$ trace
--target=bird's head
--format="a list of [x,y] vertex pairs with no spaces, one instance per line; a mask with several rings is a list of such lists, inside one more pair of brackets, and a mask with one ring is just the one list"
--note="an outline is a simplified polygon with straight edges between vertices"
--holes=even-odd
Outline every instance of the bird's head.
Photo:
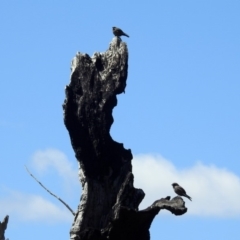
[[173,183],[172,185],[173,187],[178,186],[180,186],[176,183]]
[[113,30],[117,29],[115,28],[117,27],[112,27]]

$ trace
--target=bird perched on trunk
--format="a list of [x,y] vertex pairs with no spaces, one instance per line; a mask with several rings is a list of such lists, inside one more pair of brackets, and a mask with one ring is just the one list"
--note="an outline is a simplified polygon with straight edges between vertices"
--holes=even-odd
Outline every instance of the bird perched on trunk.
[[121,30],[120,28],[115,27],[111,28],[113,29],[113,34],[118,37],[123,36],[129,37],[129,35],[128,35]]
[[178,184],[177,183],[173,183],[172,185],[174,190],[177,195],[186,197],[191,201],[192,201],[191,197],[187,195],[185,190]]

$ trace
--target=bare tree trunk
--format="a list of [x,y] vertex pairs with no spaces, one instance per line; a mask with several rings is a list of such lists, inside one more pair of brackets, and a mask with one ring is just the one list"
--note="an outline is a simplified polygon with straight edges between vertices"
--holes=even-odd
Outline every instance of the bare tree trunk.
[[132,159],[132,154],[130,149],[125,149],[122,144],[114,141],[110,135],[110,128],[113,122],[112,111],[117,104],[117,100],[116,95],[121,93],[125,90],[128,70],[128,52],[127,45],[118,37],[114,37],[108,50],[103,53],[95,53],[92,58],[85,54],[77,53],[72,62],[70,84],[65,88],[66,98],[63,105],[65,126],[68,129],[71,141],[77,159],[79,163],[79,176],[82,186],[82,194],[80,202],[70,233],[70,239],[93,240],[103,239],[117,240],[150,239],[149,234],[149,229],[152,221],[160,209],[167,209],[177,215],[181,215],[187,211],[181,198],[176,198],[171,201],[167,198],[158,200],[150,207],[142,211],[138,211],[138,207],[144,196],[144,192],[140,189],[135,189],[133,185],[133,178],[131,161]]

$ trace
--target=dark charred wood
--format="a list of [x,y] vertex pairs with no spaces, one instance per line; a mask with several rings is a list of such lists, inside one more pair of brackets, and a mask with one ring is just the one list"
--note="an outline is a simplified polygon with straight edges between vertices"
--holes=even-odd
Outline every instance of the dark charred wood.
[[6,215],[2,222],[0,220],[0,240],[5,240],[5,235],[4,237],[5,234],[5,230],[7,229],[8,219],[9,221],[9,217],[10,216]]
[[90,240],[103,240],[107,239],[114,240],[139,239],[145,240],[149,239],[149,229],[154,216],[162,209],[167,209],[175,214],[181,205],[178,201],[168,201],[163,204],[162,200],[157,201],[149,208],[139,212],[138,207],[145,195],[143,190],[134,188],[133,183],[134,179],[131,166],[132,154],[130,149],[125,149],[122,143],[119,143],[113,140],[110,134],[110,129],[114,120],[112,114],[113,109],[117,104],[117,95],[125,91],[128,69],[128,51],[126,43],[122,42],[121,38],[115,37],[112,41],[108,50],[103,53],[95,53],[92,58],[85,54],[77,53],[72,62],[70,84],[65,87],[66,98],[63,105],[64,113],[64,122],[70,136],[72,146],[79,164],[79,176],[82,186],[82,196],[74,220],[70,233],[71,239]]

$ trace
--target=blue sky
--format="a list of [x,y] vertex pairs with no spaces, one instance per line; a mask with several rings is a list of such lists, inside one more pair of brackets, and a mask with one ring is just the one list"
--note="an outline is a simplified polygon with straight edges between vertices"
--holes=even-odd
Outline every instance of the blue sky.
[[49,238],[68,239],[72,220],[71,214],[56,200],[41,188],[25,171],[25,164],[45,185],[62,198],[75,210],[79,201],[81,190],[77,174],[78,167],[63,120],[62,104],[64,100],[64,86],[69,83],[70,64],[77,51],[91,54],[105,51],[113,37],[111,27],[116,26],[122,28],[131,38],[121,38],[127,42],[129,51],[129,72],[126,93],[118,96],[118,105],[114,110],[114,122],[111,129],[111,134],[115,141],[124,143],[125,147],[131,149],[134,155],[133,170],[135,177],[135,186],[144,190],[146,194],[140,208],[148,206],[157,199],[168,195],[175,196],[170,184],[175,181],[184,186],[193,201],[186,200],[188,213],[178,218],[167,212],[161,212],[156,218],[151,228],[151,239],[156,240],[160,238],[171,239],[236,239],[239,233],[240,217],[240,147],[240,113],[239,109],[240,97],[240,2],[232,0],[228,1],[203,0],[199,1],[91,1],[0,1],[0,44],[0,61],[1,67],[0,80],[0,137],[1,144],[0,221],[8,213],[11,219],[5,236],[11,239],[36,239]]

